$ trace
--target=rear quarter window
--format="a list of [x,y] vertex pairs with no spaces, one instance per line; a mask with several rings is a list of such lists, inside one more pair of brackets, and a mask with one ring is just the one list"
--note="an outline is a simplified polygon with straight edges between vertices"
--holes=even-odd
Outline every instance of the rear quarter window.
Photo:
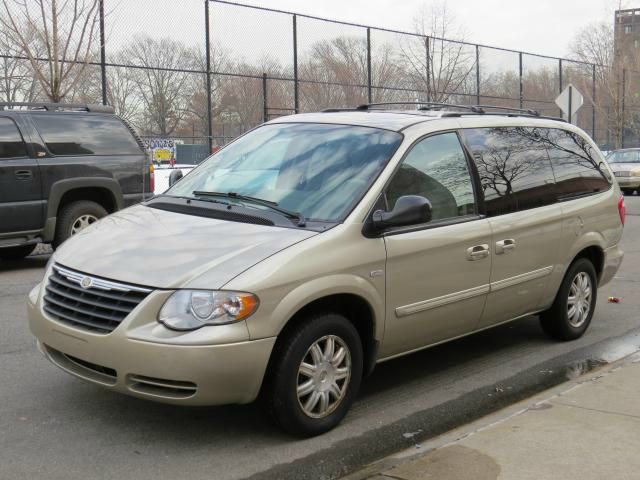
[[119,118],[111,116],[64,114],[43,114],[33,114],[31,118],[50,152],[57,156],[78,155],[139,155],[143,153],[131,133]]
[[543,138],[547,146],[553,169],[560,198],[561,199],[601,192],[609,189],[610,185],[604,173],[602,161],[587,139],[576,133],[559,129],[544,129],[545,133]]

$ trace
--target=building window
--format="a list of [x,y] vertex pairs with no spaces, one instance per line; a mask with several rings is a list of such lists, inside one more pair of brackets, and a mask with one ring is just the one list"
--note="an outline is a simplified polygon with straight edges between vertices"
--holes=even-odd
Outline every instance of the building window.
[[630,25],[625,25],[624,28],[624,33],[626,34],[630,34],[632,31],[632,26]]

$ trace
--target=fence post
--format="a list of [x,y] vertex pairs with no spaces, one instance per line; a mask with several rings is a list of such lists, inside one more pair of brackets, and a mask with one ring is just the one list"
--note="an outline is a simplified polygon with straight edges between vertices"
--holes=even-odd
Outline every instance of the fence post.
[[[561,57],[559,60],[559,93],[561,93],[563,89],[563,74],[562,76],[563,70],[563,65]],[[560,108],[560,117],[564,117],[564,112]]]
[[371,47],[371,28],[367,26],[367,75],[368,97],[368,103],[372,103],[372,70]]
[[263,122],[267,122],[268,120],[268,110],[267,89],[267,74],[263,73],[262,79],[263,101]]
[[210,25],[209,0],[204,0],[205,6],[205,21],[206,65],[207,112],[207,131],[209,151],[211,153],[213,146],[213,126],[212,111],[211,88],[211,59],[210,36]]
[[430,74],[430,37],[426,35],[425,39],[426,61],[425,66],[426,76],[427,98],[426,97],[427,102],[431,102],[431,97]]
[[596,66],[594,63],[592,66],[592,134],[593,140],[597,142],[596,137]]
[[479,106],[481,104],[480,95],[480,56],[479,47],[476,43],[475,47],[476,53],[476,102]]
[[624,149],[624,143],[625,137],[624,133],[625,125],[625,107],[626,85],[626,69],[623,68],[622,73],[622,94],[621,98],[622,106],[621,104],[620,133],[620,147]]
[[297,18],[296,14],[293,14],[293,57],[294,79],[294,109],[295,113],[299,113],[299,93],[298,70],[298,62],[297,39]]
[[519,106],[522,110],[523,106],[523,56],[522,52],[519,52]]
[[106,64],[105,37],[104,12],[104,0],[99,0],[99,17],[100,39],[100,56],[101,78],[101,82],[102,104],[106,106],[108,102],[107,93]]

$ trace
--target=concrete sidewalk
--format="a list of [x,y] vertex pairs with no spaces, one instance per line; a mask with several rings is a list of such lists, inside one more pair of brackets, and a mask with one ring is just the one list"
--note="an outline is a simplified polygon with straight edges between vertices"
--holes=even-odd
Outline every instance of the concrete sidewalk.
[[370,466],[345,478],[349,480],[421,480],[426,479],[459,480],[467,479],[480,480],[541,480],[640,479],[640,356],[636,354],[567,383],[485,418]]

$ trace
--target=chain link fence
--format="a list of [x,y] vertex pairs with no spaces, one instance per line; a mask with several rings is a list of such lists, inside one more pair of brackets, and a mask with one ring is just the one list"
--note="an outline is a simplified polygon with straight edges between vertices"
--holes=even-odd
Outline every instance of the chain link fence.
[[[64,101],[109,103],[144,136],[181,139],[186,143],[222,145],[266,120],[298,112],[310,112],[328,108],[350,107],[369,102],[433,101],[466,104],[488,104],[537,110],[547,116],[561,116],[553,100],[571,82],[586,98],[577,115],[577,124],[592,135],[603,148],[640,145],[640,74],[631,71],[615,72],[609,67],[517,51],[332,20],[219,0],[164,0],[125,2],[118,0],[96,0],[105,21],[97,33],[105,39],[92,47],[92,59],[81,80]],[[0,42],[0,100],[29,101],[45,100],[26,57],[10,45]]]

